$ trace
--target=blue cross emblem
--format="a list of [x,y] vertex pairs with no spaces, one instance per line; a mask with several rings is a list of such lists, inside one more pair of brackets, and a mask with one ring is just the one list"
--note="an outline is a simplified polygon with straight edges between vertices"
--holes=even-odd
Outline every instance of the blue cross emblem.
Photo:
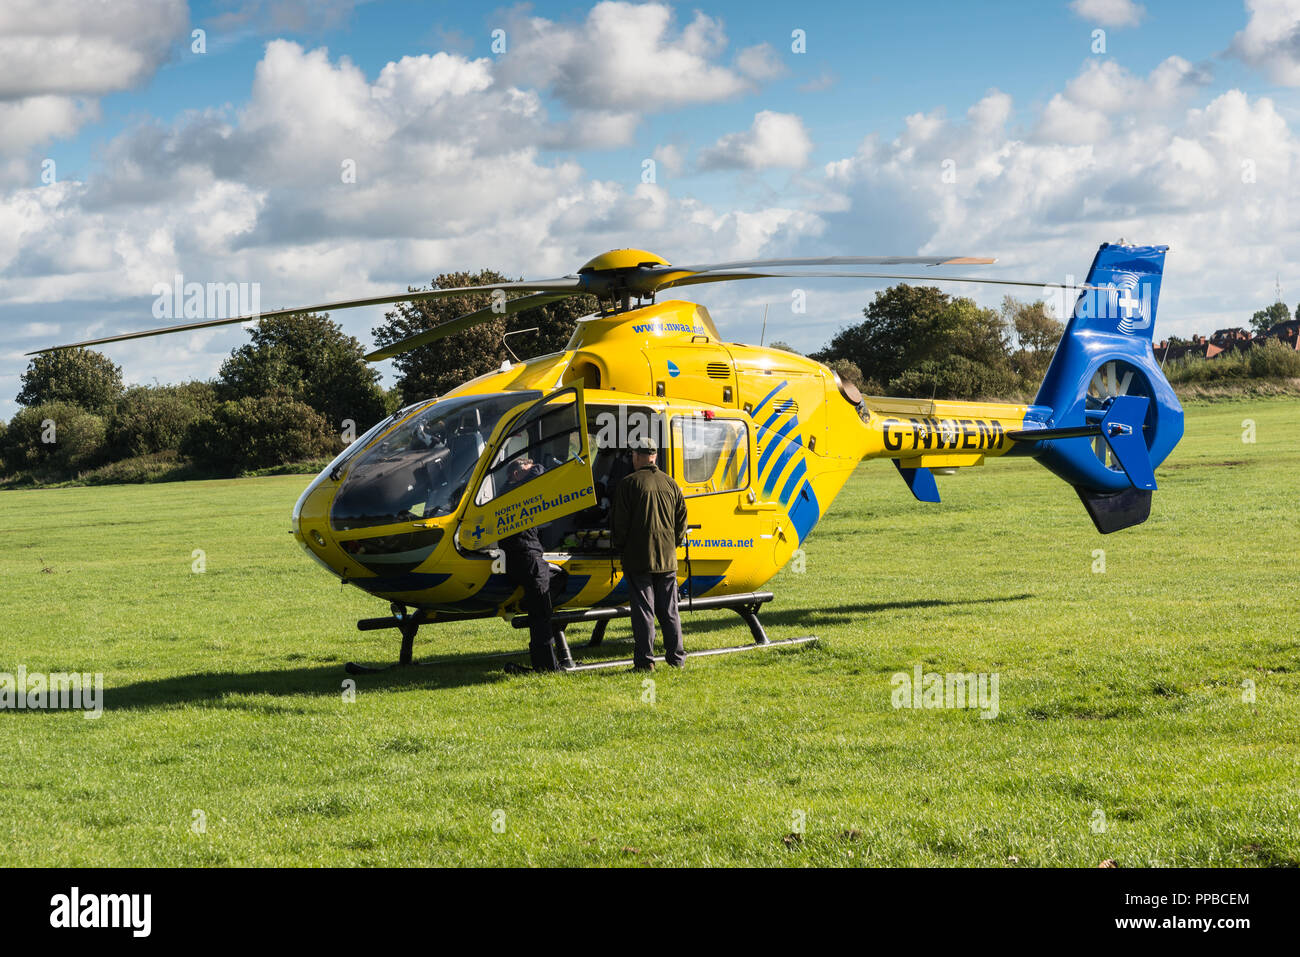
[[481,541],[481,539],[486,530],[480,525],[476,523],[476,527],[472,533],[475,539],[476,544]]

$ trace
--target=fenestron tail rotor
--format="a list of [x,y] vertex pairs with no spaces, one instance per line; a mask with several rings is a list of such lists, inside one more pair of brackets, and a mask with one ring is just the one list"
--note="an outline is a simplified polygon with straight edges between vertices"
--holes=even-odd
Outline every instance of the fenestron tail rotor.
[[[780,258],[682,266],[674,266],[655,254],[639,249],[611,250],[587,262],[575,275],[532,281],[505,282],[493,285],[416,290],[385,296],[345,300],[225,318],[212,319],[108,336],[34,350],[30,355],[247,322],[261,319],[481,293],[493,294],[492,304],[368,353],[367,361],[384,360],[500,317],[531,309],[571,296],[592,294],[616,312],[631,308],[633,300],[652,300],[660,290],[705,283],[768,278],[857,278],[943,282],[964,282],[1043,287],[1055,284],[1032,281],[957,276],[814,270],[809,267],[989,265],[995,262],[994,258],[955,256],[920,256]],[[510,293],[526,293],[516,298],[505,298]]]

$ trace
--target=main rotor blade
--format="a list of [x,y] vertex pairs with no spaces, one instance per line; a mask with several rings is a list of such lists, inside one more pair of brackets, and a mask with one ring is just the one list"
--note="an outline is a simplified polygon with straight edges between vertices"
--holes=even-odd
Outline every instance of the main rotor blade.
[[763,278],[866,278],[919,281],[928,283],[935,282],[964,282],[1045,288],[1050,287],[1075,289],[1102,289],[1107,288],[1082,284],[1051,283],[1032,280],[993,279],[989,278],[936,275],[912,275],[847,272],[802,271],[794,272],[764,270],[760,271],[724,271],[700,273],[678,279],[669,279],[658,288],[667,288],[713,282]]
[[371,362],[383,360],[461,332],[497,317],[516,313],[581,293],[564,291],[560,292],[543,292],[510,300],[494,308],[489,306],[458,317],[369,353],[364,358]]
[[924,256],[889,256],[885,257],[835,257],[813,258],[760,259],[700,265],[661,267],[666,270],[679,270],[699,273],[720,270],[795,266],[910,265],[942,266],[949,265],[988,265],[996,262],[996,258],[978,257]]
[[30,352],[25,355],[35,355],[48,352],[196,330],[257,320],[376,305],[450,297],[454,295],[501,291],[549,291],[569,295],[583,291],[583,282],[575,276],[548,280],[509,282],[491,285],[405,292],[396,295],[339,301],[308,306],[282,309],[241,316],[188,323],[58,345]]

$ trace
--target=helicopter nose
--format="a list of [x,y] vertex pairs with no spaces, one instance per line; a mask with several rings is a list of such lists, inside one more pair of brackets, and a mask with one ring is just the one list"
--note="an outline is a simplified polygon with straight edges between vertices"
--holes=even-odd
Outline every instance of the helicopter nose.
[[302,547],[310,556],[335,577],[344,577],[348,558],[332,536],[328,520],[329,509],[337,483],[322,473],[303,494],[294,509],[292,531]]

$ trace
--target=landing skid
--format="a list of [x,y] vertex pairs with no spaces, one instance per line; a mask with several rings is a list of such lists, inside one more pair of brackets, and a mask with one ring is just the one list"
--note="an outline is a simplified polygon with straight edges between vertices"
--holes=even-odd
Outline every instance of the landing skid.
[[[520,652],[499,652],[455,659],[419,662],[413,660],[413,645],[420,626],[431,621],[424,610],[411,610],[397,602],[391,604],[392,617],[363,619],[356,624],[359,630],[366,631],[396,628],[402,636],[398,662],[384,666],[370,666],[348,661],[344,670],[351,675],[377,674],[393,669],[516,657]],[[816,641],[815,635],[770,642],[758,617],[762,605],[774,598],[771,592],[753,592],[736,595],[688,599],[678,604],[681,612],[727,609],[736,611],[749,627],[754,644],[690,652],[686,656],[708,656]],[[593,621],[595,625],[590,641],[579,647],[598,648],[603,644],[606,629],[611,618],[630,618],[631,607],[624,605],[556,613],[551,621],[563,631],[571,623]],[[580,671],[631,665],[632,658],[581,664],[572,670]],[[511,620],[516,629],[528,628],[528,616],[520,615]]]
[[[769,592],[752,592],[735,595],[688,599],[678,602],[679,612],[731,609],[740,615],[750,629],[756,645],[768,644],[768,638],[757,615],[762,605],[775,597]],[[595,625],[590,639],[583,647],[592,648],[599,647],[603,642],[608,622],[615,618],[629,618],[632,612],[629,605],[592,608],[579,611],[557,613],[552,620],[563,626],[575,622],[594,621]],[[513,628],[528,628],[528,615],[519,615],[512,619]]]
[[374,674],[402,667],[418,666],[425,663],[413,661],[413,644],[420,625],[428,621],[422,610],[411,612],[403,605],[392,603],[390,607],[392,612],[392,618],[363,619],[357,622],[358,630],[376,630],[395,627],[400,631],[401,643],[398,662],[390,665],[378,667],[364,665],[354,662],[346,662],[344,671],[353,675]]
[[[814,635],[807,635],[788,639],[772,640],[746,645],[686,652],[686,658],[706,657],[782,647],[795,646],[818,641],[818,637]],[[631,667],[634,663],[633,658],[627,658],[580,664],[569,670],[578,672],[621,667]],[[661,663],[665,661],[664,656],[656,656],[653,660]]]

